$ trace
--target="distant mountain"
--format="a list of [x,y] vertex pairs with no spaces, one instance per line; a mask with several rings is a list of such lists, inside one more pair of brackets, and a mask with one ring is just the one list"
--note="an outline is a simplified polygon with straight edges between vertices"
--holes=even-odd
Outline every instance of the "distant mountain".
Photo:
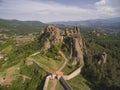
[[3,23],[1,24],[14,25],[26,25],[37,26],[41,26],[45,25],[45,24],[39,21],[25,21],[13,20],[0,19],[0,24]]
[[114,30],[120,30],[120,17],[115,18],[103,19],[90,20],[80,21],[75,21],[61,22],[52,22],[52,24],[56,24],[69,25],[82,25],[92,27],[102,28]]
[[47,25],[39,21],[24,21],[14,20],[10,20],[0,19],[0,32],[6,32],[11,34],[11,33],[15,34],[14,33],[20,34],[24,34],[32,32],[41,31],[39,30],[45,26]]

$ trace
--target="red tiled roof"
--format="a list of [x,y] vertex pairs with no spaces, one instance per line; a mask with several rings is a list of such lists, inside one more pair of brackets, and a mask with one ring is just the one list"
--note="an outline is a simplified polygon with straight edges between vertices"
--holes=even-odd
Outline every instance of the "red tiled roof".
[[48,70],[48,72],[54,74],[61,75],[65,74],[63,72],[59,71]]

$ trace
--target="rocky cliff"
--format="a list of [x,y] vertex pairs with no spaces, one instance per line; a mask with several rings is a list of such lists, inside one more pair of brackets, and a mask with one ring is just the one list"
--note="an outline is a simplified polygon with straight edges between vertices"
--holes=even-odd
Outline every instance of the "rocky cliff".
[[41,33],[40,40],[43,44],[41,49],[42,51],[46,51],[53,46],[57,46],[58,44],[63,43],[63,44],[68,46],[68,51],[69,53],[68,58],[72,61],[74,65],[77,64],[84,65],[83,55],[86,53],[85,50],[85,46],[82,38],[80,33],[80,29],[76,26],[75,26],[72,28],[67,28],[64,30],[62,30],[53,25],[48,25],[50,26],[47,26],[42,34]]
[[107,53],[106,52],[102,52],[102,53],[98,55],[98,64],[105,64],[107,60]]

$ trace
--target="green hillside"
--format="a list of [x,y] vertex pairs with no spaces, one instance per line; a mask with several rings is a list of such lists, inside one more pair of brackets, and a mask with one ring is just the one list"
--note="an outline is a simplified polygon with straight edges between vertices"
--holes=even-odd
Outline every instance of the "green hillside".
[[0,33],[15,34],[26,34],[34,32],[38,32],[43,29],[43,28],[47,25],[43,23],[38,21],[25,21],[11,20],[0,19]]
[[[65,61],[63,56],[59,53],[59,50],[63,51],[63,53],[68,59],[69,60],[63,70],[64,74],[68,74],[72,72],[81,65],[75,65],[74,67],[69,59],[69,52],[70,48],[68,44],[62,43],[60,43],[54,47],[52,47],[45,52],[41,51],[40,51],[43,44],[46,38],[41,39],[39,33],[38,36],[36,36],[35,40],[29,43],[17,46],[16,47],[15,40],[12,38],[7,39],[4,43],[0,43],[0,54],[4,54],[4,58],[0,59],[0,79],[5,79],[12,78],[14,79],[11,86],[4,86],[0,85],[0,90],[42,90],[44,83],[46,75],[46,71],[51,70],[58,70],[60,67],[64,62]],[[85,43],[87,51],[87,55],[84,55],[84,60],[85,64],[80,75],[72,79],[67,81],[71,87],[75,90],[120,90],[120,58],[119,60],[120,52],[120,38],[119,34],[115,35],[108,32],[109,31],[101,32],[92,32],[97,29],[92,30],[92,28],[85,27],[81,27],[82,35],[82,37]],[[100,52],[106,52],[107,54],[107,62],[104,64],[98,64],[98,60]],[[31,61],[34,61],[38,63],[44,69],[40,69],[33,64],[30,64]],[[59,88],[62,90],[63,88],[62,84],[58,82],[56,88],[59,90]],[[18,34],[26,34],[21,31],[16,33]],[[13,28],[13,27],[8,25],[7,29],[8,28]],[[30,30],[26,26],[25,25],[26,30]],[[50,81],[50,87],[52,87],[52,83]],[[30,32],[33,32],[32,29]],[[29,33],[28,31],[24,32]],[[39,31],[41,30],[40,28]]]

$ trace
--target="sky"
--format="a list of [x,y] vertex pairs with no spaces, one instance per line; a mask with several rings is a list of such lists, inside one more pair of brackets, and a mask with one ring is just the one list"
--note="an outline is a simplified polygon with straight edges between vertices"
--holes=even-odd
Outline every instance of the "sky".
[[79,21],[83,20],[98,19],[104,19],[109,18],[120,17],[120,0],[0,0],[0,18],[7,19],[11,19],[26,20],[31,20],[45,22],[63,21]]

